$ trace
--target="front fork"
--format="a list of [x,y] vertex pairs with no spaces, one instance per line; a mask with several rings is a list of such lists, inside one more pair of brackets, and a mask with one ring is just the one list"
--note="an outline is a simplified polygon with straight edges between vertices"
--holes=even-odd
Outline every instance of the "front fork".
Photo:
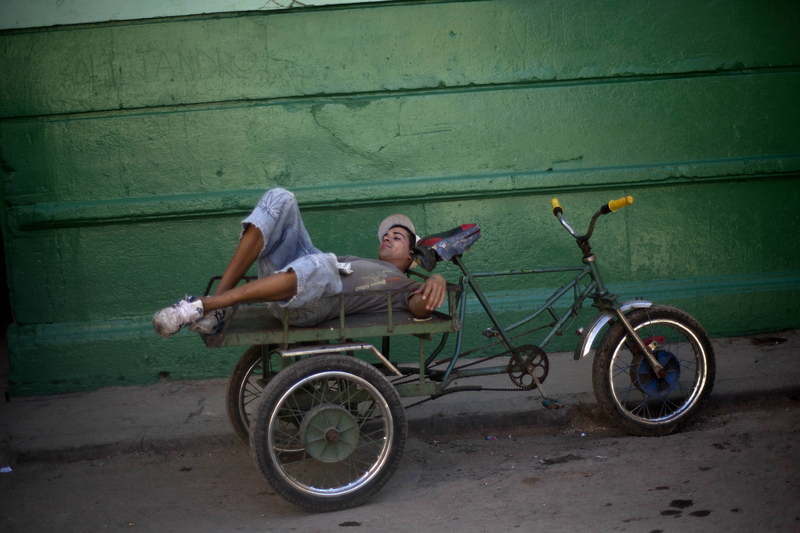
[[619,321],[641,351],[657,377],[663,379],[668,374],[651,351],[656,345],[655,341],[649,346],[645,345],[623,313],[619,306],[615,305],[611,302],[606,301],[606,297],[608,292],[603,285],[596,263],[594,254],[587,254],[582,261],[589,267],[591,275],[597,286],[598,300],[602,301],[601,310],[613,308],[613,312]]
[[642,352],[657,377],[662,379],[667,376],[667,371],[658,362],[651,350],[656,345],[656,341],[654,339],[650,346],[645,345],[643,341],[635,331],[620,309],[616,307],[615,312],[617,318]]

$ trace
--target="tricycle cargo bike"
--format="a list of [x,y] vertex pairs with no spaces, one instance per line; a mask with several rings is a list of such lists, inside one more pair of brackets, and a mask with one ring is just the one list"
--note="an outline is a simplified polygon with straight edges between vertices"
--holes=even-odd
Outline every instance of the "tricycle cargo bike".
[[[715,374],[714,352],[709,337],[697,321],[683,311],[642,300],[621,301],[605,287],[596,258],[588,244],[599,218],[633,202],[631,196],[605,204],[592,218],[587,233],[581,236],[569,226],[556,199],[552,201],[553,212],[582,250],[582,265],[497,272],[469,272],[461,255],[482,236],[478,224],[465,224],[453,230],[421,239],[413,254],[428,272],[440,261],[452,261],[462,272],[458,285],[448,285],[447,312],[435,312],[430,319],[417,320],[408,312],[391,309],[391,292],[386,292],[387,312],[345,316],[343,302],[339,317],[312,327],[291,327],[276,319],[264,305],[236,306],[219,333],[201,336],[208,347],[249,346],[234,368],[227,389],[227,412],[234,430],[249,445],[259,470],[276,492],[289,501],[310,511],[333,511],[361,505],[382,488],[398,467],[407,436],[407,419],[401,397],[422,397],[426,400],[462,390],[480,390],[480,386],[454,386],[454,380],[506,373],[519,389],[538,390],[544,407],[554,409],[563,405],[543,392],[550,365],[544,346],[571,326],[587,297],[599,313],[583,328],[573,356],[576,360],[586,356],[604,328],[594,356],[592,375],[595,396],[601,408],[625,430],[639,436],[667,435],[680,429],[696,412],[712,390]],[[572,272],[574,276],[528,316],[512,325],[503,325],[482,292],[477,280],[485,277],[531,275]],[[462,351],[467,289],[473,292],[493,326],[481,332],[501,348],[505,360],[502,365],[475,367]],[[389,360],[390,337],[409,334],[420,338],[419,364],[397,366]],[[520,344],[517,339],[542,328],[547,332],[538,344]],[[455,335],[453,356],[438,359],[451,334]],[[514,332],[538,319],[549,323],[520,335]],[[425,353],[425,341],[440,335],[442,340],[430,354]],[[355,356],[356,352],[372,354],[380,363],[374,366]],[[554,306],[559,300],[571,302],[566,311],[558,315]],[[382,338],[381,348],[357,339]]]

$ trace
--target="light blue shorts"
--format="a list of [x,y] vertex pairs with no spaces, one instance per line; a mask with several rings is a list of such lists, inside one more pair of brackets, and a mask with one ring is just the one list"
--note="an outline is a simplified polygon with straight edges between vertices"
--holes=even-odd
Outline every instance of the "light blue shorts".
[[274,189],[267,192],[260,200],[252,213],[242,223],[244,229],[251,223],[261,231],[264,241],[264,246],[257,260],[259,278],[291,270],[297,275],[297,294],[290,299],[267,303],[271,310],[281,320],[285,319],[286,309],[289,309],[289,324],[307,327],[316,324],[329,315],[333,306],[338,306],[338,299],[329,297],[342,293],[342,285],[335,255],[323,253],[314,246],[304,226],[295,197],[292,193],[283,189]]

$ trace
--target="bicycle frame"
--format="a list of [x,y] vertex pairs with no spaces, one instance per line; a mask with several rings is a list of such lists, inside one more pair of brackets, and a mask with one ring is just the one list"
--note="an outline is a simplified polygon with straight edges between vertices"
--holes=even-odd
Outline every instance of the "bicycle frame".
[[[457,265],[463,274],[460,280],[462,297],[458,310],[462,329],[458,332],[453,356],[442,378],[441,385],[442,390],[454,380],[460,378],[507,373],[508,365],[476,369],[453,370],[459,359],[462,344],[466,311],[466,286],[471,289],[494,326],[483,333],[487,336],[498,337],[507,350],[513,355],[517,350],[508,333],[548,312],[554,321],[545,337],[538,345],[539,348],[544,348],[556,334],[561,333],[570,326],[577,316],[586,298],[590,297],[605,307],[610,300],[616,299],[616,294],[609,297],[594,261],[589,262],[583,266],[557,267],[490,272],[470,273],[460,257],[453,257],[453,263]],[[483,293],[477,281],[480,278],[536,274],[558,273],[577,272],[573,278],[557,290],[534,312],[516,323],[508,326],[502,324]],[[571,290],[575,291],[573,301],[568,310],[559,317],[552,306]],[[578,293],[581,282],[589,275],[591,281]],[[432,362],[430,357],[425,366],[429,366]]]
[[[573,267],[557,267],[510,271],[470,273],[459,255],[452,256],[452,261],[462,272],[460,283],[462,298],[458,309],[461,328],[458,332],[454,354],[439,384],[435,386],[436,394],[443,394],[446,387],[455,379],[505,373],[509,371],[509,366],[455,370],[455,366],[460,357],[466,311],[466,287],[470,287],[494,326],[483,332],[487,337],[497,337],[515,362],[522,365],[517,347],[512,342],[509,332],[537,318],[547,311],[555,321],[550,326],[550,330],[537,347],[542,350],[556,334],[562,334],[574,321],[586,298],[592,298],[600,313],[589,325],[589,330],[584,333],[580,331],[581,339],[575,351],[575,360],[587,354],[594,339],[602,327],[615,318],[624,326],[659,378],[663,378],[666,373],[625,317],[623,312],[636,307],[649,307],[652,303],[644,301],[616,303],[618,295],[610,294],[603,283],[595,257],[591,252],[589,241],[598,218],[632,202],[632,197],[625,197],[602,206],[592,218],[587,233],[581,236],[572,229],[563,217],[563,211],[555,198],[552,202],[554,213],[564,227],[576,240],[579,247],[583,252],[583,266]],[[503,326],[477,283],[477,278],[530,274],[573,272],[577,272],[575,277],[560,288],[529,316],[507,327]],[[402,384],[397,387],[403,393],[417,394],[428,388],[422,385],[423,376],[445,343],[444,338],[442,344],[423,362],[422,352],[420,360],[420,385],[407,392]],[[568,310],[560,317],[554,311],[553,304],[564,296],[571,288],[574,292],[573,301]],[[579,284],[589,275],[590,281],[582,291],[578,293]],[[543,397],[547,399],[536,376],[532,375],[533,380]]]

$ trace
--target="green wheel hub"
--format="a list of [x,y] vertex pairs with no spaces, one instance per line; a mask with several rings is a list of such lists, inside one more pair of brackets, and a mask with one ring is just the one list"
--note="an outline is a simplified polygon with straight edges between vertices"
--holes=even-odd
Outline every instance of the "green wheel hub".
[[359,429],[355,417],[347,410],[340,406],[332,404],[323,404],[312,409],[305,416],[300,427],[300,433],[307,453],[319,461],[327,463],[335,463],[346,459],[355,449],[359,439]]

